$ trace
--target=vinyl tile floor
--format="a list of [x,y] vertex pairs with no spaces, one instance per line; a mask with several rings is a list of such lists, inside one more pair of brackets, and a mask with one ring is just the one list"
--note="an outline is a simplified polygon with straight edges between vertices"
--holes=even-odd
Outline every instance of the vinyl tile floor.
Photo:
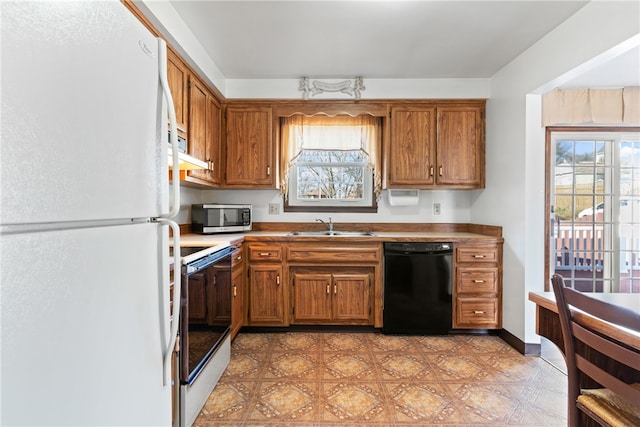
[[498,337],[483,335],[421,336],[400,336],[353,332],[313,332],[241,333],[232,342],[231,361],[195,422],[197,427],[214,426],[270,427],[277,426],[526,426],[566,426],[566,375],[540,357],[523,356]]

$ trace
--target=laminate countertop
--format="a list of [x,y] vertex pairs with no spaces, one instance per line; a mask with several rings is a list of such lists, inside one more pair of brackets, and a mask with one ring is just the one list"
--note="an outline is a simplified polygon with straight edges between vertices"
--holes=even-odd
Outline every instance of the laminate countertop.
[[260,231],[252,231],[243,233],[226,233],[205,235],[192,233],[181,235],[181,246],[213,246],[225,241],[232,245],[243,242],[334,242],[338,241],[345,242],[371,243],[394,242],[428,242],[433,241],[441,242],[489,244],[502,243],[504,238],[475,233],[463,232],[375,232],[371,235],[292,235],[288,232]]

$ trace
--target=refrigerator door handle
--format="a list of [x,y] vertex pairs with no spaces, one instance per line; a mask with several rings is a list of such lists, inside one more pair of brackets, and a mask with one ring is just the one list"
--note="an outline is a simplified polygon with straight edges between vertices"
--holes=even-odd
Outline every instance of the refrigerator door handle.
[[[171,383],[171,366],[172,354],[176,343],[178,330],[180,311],[181,279],[181,273],[180,268],[181,264],[180,249],[180,232],[179,225],[174,221],[162,218],[158,218],[154,220],[161,224],[170,226],[173,232],[173,247],[178,249],[174,250],[173,259],[174,270],[173,297],[169,303],[169,307],[173,307],[173,316],[171,320],[170,336],[168,342],[167,347],[163,353],[163,385],[165,386]],[[162,309],[162,319],[163,325],[166,325],[171,317],[171,313],[166,310]]]
[[159,77],[167,105],[170,127],[170,142],[172,153],[172,198],[169,212],[165,214],[161,214],[160,217],[165,218],[173,218],[178,215],[180,208],[180,180],[178,152],[178,143],[177,139],[178,135],[176,114],[172,96],[168,82],[167,69],[167,49],[166,42],[161,38],[157,38],[159,47],[158,62]]

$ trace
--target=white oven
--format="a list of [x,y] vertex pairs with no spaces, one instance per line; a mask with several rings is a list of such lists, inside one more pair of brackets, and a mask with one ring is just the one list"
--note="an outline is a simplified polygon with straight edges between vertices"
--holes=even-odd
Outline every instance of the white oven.
[[232,293],[231,274],[231,249],[227,243],[213,247],[182,247],[182,286],[180,300],[181,313],[180,318],[178,364],[179,378],[180,426],[191,426],[229,362],[230,356],[230,338]]

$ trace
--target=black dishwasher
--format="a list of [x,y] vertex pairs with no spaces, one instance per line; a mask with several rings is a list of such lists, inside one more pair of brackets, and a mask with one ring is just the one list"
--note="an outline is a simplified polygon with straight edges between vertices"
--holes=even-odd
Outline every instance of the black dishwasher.
[[395,242],[384,243],[384,280],[383,333],[396,334],[440,335],[449,333],[452,325],[452,243],[420,242],[413,243]]

